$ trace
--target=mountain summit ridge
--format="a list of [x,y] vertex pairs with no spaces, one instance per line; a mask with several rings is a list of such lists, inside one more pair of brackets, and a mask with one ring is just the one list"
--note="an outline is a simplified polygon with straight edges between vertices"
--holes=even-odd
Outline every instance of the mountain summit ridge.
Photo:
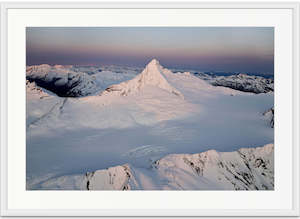
[[162,67],[157,59],[152,59],[146,66],[143,71],[134,78],[130,80],[123,82],[119,84],[112,85],[105,90],[105,91],[101,93],[101,95],[107,93],[116,93],[122,96],[126,96],[132,93],[134,93],[142,89],[147,86],[151,86],[160,88],[182,98],[184,98],[183,97],[182,93],[172,86],[171,86],[166,77],[164,73],[165,69]]

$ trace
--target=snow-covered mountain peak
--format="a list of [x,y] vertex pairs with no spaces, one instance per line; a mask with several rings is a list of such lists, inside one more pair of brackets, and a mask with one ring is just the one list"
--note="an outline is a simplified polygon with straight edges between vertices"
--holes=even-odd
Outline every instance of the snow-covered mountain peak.
[[153,59],[145,68],[141,73],[131,80],[123,82],[119,84],[113,85],[107,88],[102,94],[112,93],[117,94],[122,96],[126,96],[130,94],[131,93],[135,93],[141,90],[147,86],[150,86],[159,88],[167,91],[177,96],[179,96],[183,98],[183,96],[177,89],[170,85],[164,72],[168,71],[169,70],[163,68],[156,59]]
[[153,59],[146,65],[149,66],[160,66],[160,64],[158,60],[154,58],[155,59]]
[[169,85],[163,72],[163,68],[156,59],[154,59],[150,62],[149,62],[145,68],[139,76],[139,81],[137,81],[141,84],[147,84],[161,87],[161,88],[165,87],[164,88],[171,85]]
[[145,68],[142,72],[141,74],[144,75],[156,75],[152,77],[162,77],[162,71],[163,67],[160,64],[158,60],[154,59],[148,63]]

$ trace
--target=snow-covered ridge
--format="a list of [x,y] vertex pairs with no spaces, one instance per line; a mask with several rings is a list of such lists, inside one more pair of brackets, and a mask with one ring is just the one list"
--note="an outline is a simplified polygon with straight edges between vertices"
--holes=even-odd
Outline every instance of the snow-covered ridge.
[[86,96],[95,93],[98,89],[93,77],[85,73],[72,71],[72,66],[66,66],[58,65],[52,66],[45,64],[40,65],[32,66],[27,66],[26,71],[26,77],[29,81],[34,82],[39,86],[51,91],[55,93],[59,96],[66,97],[77,97]]
[[269,121],[271,127],[274,128],[274,107],[273,107],[269,109],[263,113],[264,117]]
[[119,84],[113,85],[107,88],[106,89],[105,91],[101,93],[101,95],[105,95],[109,93],[112,93],[123,96],[126,96],[132,93],[135,93],[147,86],[153,86],[167,91],[175,95],[183,98],[183,95],[176,89],[170,85],[165,76],[166,71],[159,63],[156,59],[153,59],[145,68],[141,73],[134,78],[128,81],[123,82]]
[[258,94],[259,93],[266,93],[274,91],[274,81],[271,79],[267,79],[262,77],[256,76],[252,76],[244,74],[237,74],[239,75],[224,76],[220,76],[215,78],[209,79],[209,81],[212,85],[217,86],[221,86],[228,87],[233,89],[242,91],[246,92],[250,92]]
[[41,89],[43,88],[38,87],[35,82],[31,82],[28,80],[26,80],[26,89],[27,95],[29,98],[35,96],[39,96],[37,97],[41,99],[48,96],[48,94]]
[[41,185],[42,189],[67,188],[71,189],[92,190],[189,190],[274,190],[274,144],[269,144],[262,147],[252,148],[243,148],[233,152],[219,152],[212,150],[197,154],[170,154],[154,162],[148,169],[144,168],[137,168],[127,164],[80,175],[64,176],[49,180]]

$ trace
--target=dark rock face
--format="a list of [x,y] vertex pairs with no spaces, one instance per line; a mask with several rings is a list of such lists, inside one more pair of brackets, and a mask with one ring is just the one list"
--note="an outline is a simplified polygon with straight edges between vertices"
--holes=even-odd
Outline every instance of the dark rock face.
[[26,79],[31,82],[35,82],[38,86],[46,89],[53,92],[59,96],[64,97],[80,97],[89,95],[93,93],[97,88],[96,84],[89,75],[82,72],[74,72],[66,68],[58,68],[52,67],[48,65],[42,65],[40,66],[31,66],[27,68]]
[[216,78],[210,80],[210,83],[215,86],[221,86],[226,87],[245,92],[250,92],[258,94],[260,93],[264,93],[273,92],[274,90],[274,83],[273,79],[267,79],[262,77],[256,76],[251,76],[244,74],[239,74],[237,75],[233,75],[225,77],[225,76],[216,77]]

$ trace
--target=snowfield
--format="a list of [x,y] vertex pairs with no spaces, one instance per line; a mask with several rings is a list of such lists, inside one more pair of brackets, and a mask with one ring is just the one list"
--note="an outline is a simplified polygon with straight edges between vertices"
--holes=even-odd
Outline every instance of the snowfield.
[[[270,125],[270,115],[263,114],[274,106],[274,92],[256,94],[237,90],[221,86],[214,86],[189,72],[175,73],[161,66],[157,60],[153,60],[142,70],[135,68],[121,68],[113,66],[104,68],[92,67],[52,66],[46,65],[27,67],[27,111],[26,115],[27,129],[26,165],[27,189],[102,189],[106,190],[117,189],[186,189],[216,190],[251,189],[274,189],[273,151],[274,133]],[[57,93],[57,86],[67,90],[71,95]],[[40,80],[48,82],[46,86],[41,88],[44,84]]]

